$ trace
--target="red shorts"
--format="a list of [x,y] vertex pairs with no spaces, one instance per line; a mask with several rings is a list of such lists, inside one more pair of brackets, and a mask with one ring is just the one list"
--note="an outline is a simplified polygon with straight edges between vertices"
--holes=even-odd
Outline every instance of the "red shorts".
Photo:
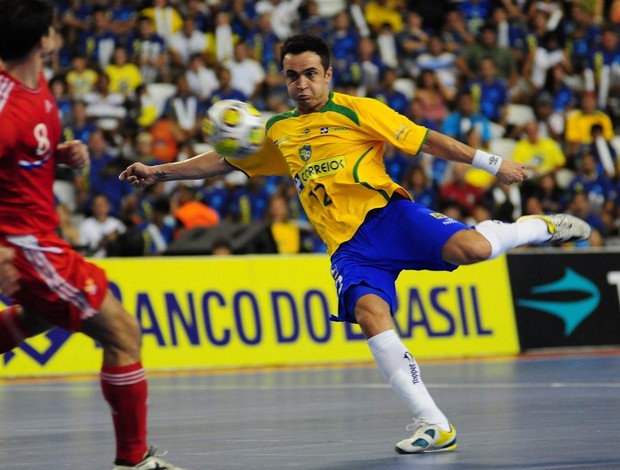
[[79,331],[82,321],[95,315],[101,306],[108,287],[108,282],[104,270],[87,261],[66,242],[53,232],[45,235],[9,236],[0,236],[0,244],[15,249],[16,255],[13,263],[20,275],[19,284],[20,288],[13,296],[12,300],[21,305],[27,310],[37,314],[52,324],[73,331]]

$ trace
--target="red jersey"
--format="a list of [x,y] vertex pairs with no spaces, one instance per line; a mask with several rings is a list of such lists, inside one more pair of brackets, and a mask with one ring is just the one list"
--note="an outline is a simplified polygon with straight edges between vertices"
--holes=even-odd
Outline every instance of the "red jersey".
[[4,72],[0,71],[0,235],[18,235],[44,233],[54,230],[59,222],[55,209],[53,188],[55,169],[55,150],[60,141],[61,127],[58,111],[55,100],[49,89],[42,72],[39,81],[39,88],[35,90],[28,88]]

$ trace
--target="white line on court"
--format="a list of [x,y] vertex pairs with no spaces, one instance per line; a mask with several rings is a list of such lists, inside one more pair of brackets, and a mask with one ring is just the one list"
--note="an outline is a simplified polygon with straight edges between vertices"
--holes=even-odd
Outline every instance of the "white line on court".
[[[326,390],[391,389],[389,384],[366,383],[352,384],[323,384],[301,385],[278,384],[270,385],[218,385],[196,384],[165,384],[149,383],[149,390],[154,391],[245,391]],[[620,388],[620,382],[583,383],[577,382],[525,383],[482,383],[474,384],[452,383],[426,383],[428,388],[437,389],[534,389],[557,388],[597,388],[601,389],[612,388]],[[6,384],[0,385],[0,390],[24,392],[73,392],[99,390],[99,384],[67,383],[66,384],[42,385],[33,384],[23,385],[14,385]]]

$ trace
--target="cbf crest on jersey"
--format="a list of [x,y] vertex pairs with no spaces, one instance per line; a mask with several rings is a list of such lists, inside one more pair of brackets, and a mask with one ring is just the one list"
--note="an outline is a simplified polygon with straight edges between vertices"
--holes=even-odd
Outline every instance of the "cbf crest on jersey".
[[309,145],[303,145],[298,149],[300,157],[301,158],[303,162],[307,162],[310,158],[312,153],[311,146]]

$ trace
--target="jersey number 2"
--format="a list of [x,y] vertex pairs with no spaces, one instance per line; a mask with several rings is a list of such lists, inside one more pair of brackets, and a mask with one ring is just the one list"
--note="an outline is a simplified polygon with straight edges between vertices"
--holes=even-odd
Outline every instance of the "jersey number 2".
[[[311,191],[310,195],[316,198],[320,203],[322,199],[323,206],[326,207],[332,204],[332,198],[328,195],[324,185],[318,182]],[[319,194],[322,193],[322,197],[321,194]]]

